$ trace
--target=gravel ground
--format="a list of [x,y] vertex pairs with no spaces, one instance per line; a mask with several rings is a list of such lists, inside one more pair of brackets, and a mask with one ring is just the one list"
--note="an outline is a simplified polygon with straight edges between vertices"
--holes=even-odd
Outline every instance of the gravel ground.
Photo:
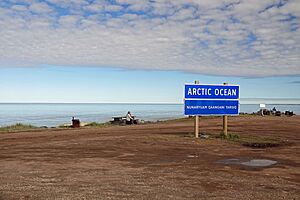
[[[211,136],[209,139],[196,139],[189,136],[193,131],[193,120],[172,121],[164,123],[128,126],[116,126],[105,128],[51,129],[13,133],[0,133],[0,199],[136,199],[279,199],[300,199],[300,165],[299,152],[300,117],[275,117],[241,116],[239,117],[229,117],[229,131],[238,134],[242,137],[251,136],[268,137],[283,141],[282,145],[270,148],[253,148],[241,145],[240,143],[218,139]],[[270,167],[252,167],[235,164],[223,164],[217,161],[230,158],[243,159],[266,159],[278,161]],[[210,118],[200,120],[200,132],[208,134],[218,134],[222,128],[222,118]]]

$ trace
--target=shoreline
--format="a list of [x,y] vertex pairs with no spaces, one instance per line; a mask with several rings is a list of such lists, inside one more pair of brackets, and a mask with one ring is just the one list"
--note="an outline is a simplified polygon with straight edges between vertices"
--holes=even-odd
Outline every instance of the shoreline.
[[[139,120],[151,121],[172,119],[180,117],[184,117],[183,112],[183,105],[150,105],[145,104],[141,105],[121,104],[25,104],[14,104],[6,105],[0,104],[0,125],[5,126],[17,123],[30,124],[40,127],[43,126],[52,127],[56,127],[63,124],[67,124],[71,123],[71,119],[73,116],[83,122],[94,122],[103,123],[112,119],[112,116],[123,116],[129,109]],[[275,107],[282,112],[287,110],[294,111],[295,114],[300,115],[300,105],[266,105],[267,109],[271,109]],[[241,105],[239,112],[242,113],[251,113],[259,111],[259,105]]]
[[[116,126],[121,126],[119,127],[126,126],[131,126],[129,125],[124,125],[112,124],[111,121],[103,122],[97,122],[93,121],[91,122],[81,122],[80,127],[78,128],[73,128],[71,123],[62,124],[57,126],[47,127],[49,126],[35,126],[31,124],[20,123],[18,122],[5,126],[0,126],[0,134],[7,133],[23,132],[30,131],[56,130],[72,129],[77,130],[75,129],[86,128],[104,128]],[[166,123],[179,122],[192,121],[195,119],[192,117],[180,117],[182,118],[177,118],[158,120],[148,121],[144,121],[135,126],[151,124],[157,124]],[[241,113],[241,114],[233,116],[227,116],[231,118],[248,117],[257,117],[268,118],[272,117],[279,118],[283,118],[300,117],[299,115],[289,116],[284,115],[280,116],[276,116],[272,115],[261,116],[256,113],[248,114],[250,113]],[[218,118],[222,119],[222,116],[199,116],[199,119],[206,120]]]

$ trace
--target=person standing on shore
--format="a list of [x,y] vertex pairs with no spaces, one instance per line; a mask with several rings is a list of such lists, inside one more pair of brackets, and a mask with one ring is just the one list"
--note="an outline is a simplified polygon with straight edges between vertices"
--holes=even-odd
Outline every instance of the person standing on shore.
[[130,111],[129,110],[126,116],[126,124],[133,124],[134,120],[134,117],[132,116]]

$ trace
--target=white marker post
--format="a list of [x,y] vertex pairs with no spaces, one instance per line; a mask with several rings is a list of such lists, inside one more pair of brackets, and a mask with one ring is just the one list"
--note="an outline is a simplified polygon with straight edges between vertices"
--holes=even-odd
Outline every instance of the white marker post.
[[[199,116],[197,115],[195,115],[194,127],[195,133],[195,138],[198,138],[199,136]],[[199,81],[195,81],[195,84],[199,84]]]

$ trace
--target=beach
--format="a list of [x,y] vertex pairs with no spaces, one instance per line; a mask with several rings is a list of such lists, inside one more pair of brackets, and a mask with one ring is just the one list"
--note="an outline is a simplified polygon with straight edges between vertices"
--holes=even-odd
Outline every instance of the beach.
[[[246,116],[228,117],[228,131],[233,135],[237,135],[242,141],[220,139],[218,135],[222,132],[222,117],[205,117],[200,119],[200,132],[209,137],[205,139],[193,138],[193,118],[188,118],[156,123],[126,126],[112,126],[103,128],[91,127],[84,127],[77,129],[64,129],[60,128],[31,130],[12,133],[0,133],[0,199],[269,199],[299,199],[300,177],[299,139],[300,121],[300,116]],[[232,161],[248,161],[252,159],[271,160],[277,163],[267,167],[249,166]],[[248,145],[252,141],[268,141],[266,146],[262,146]]]

